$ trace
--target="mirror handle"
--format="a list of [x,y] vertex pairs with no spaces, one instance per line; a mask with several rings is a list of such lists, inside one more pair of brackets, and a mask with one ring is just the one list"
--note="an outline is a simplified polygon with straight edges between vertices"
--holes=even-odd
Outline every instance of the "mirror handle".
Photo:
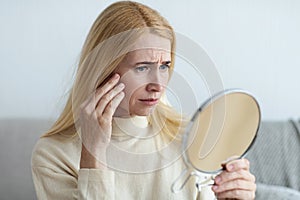
[[193,170],[185,168],[182,172],[176,179],[173,183],[171,187],[172,192],[174,193],[178,193],[184,186],[192,175],[194,175]]

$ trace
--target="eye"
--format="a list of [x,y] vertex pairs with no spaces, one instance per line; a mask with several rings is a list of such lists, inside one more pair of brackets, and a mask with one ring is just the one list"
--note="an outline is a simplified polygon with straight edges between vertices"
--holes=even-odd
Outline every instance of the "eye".
[[149,70],[149,67],[145,66],[139,66],[134,69],[138,72],[144,72]]
[[159,66],[161,67],[159,67],[161,71],[169,71],[167,70],[171,67],[169,65],[165,64],[161,65]]

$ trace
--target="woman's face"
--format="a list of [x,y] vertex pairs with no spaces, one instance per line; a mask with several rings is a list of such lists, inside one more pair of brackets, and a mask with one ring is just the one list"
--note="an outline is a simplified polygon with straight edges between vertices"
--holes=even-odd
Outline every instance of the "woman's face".
[[[171,62],[171,58],[170,41],[166,39],[153,35],[150,37],[143,37],[138,41],[136,50],[129,52],[120,64],[115,72],[121,76],[120,81],[125,84],[125,97],[120,104],[116,111],[114,116],[123,117],[138,115],[139,116],[147,116],[152,112],[158,103],[164,91],[169,79],[169,69]],[[151,45],[151,48],[139,48],[142,47],[147,47]],[[153,44],[157,44],[154,47]]]

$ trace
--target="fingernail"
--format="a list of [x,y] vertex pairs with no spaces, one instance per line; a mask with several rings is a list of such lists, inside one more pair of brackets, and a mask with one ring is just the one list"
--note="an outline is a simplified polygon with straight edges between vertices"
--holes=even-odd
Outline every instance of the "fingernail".
[[121,89],[125,87],[126,86],[122,83],[121,83],[117,86]]
[[213,187],[212,185],[212,188],[214,191],[218,189],[218,186],[214,185]]
[[226,166],[227,170],[231,171],[232,170],[234,166],[230,164],[229,166],[228,164],[227,168]]
[[119,78],[119,74],[114,74],[114,78],[116,79]]
[[221,181],[221,177],[217,176],[215,179],[215,181],[216,183],[220,183]]

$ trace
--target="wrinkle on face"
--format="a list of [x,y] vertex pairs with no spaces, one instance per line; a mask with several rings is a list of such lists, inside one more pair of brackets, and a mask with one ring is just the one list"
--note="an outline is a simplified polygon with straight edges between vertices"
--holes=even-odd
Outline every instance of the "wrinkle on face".
[[[159,71],[159,67],[167,62],[171,62],[171,53],[170,51],[171,45],[169,40],[153,35],[150,38],[149,35],[144,38],[140,38],[140,39],[137,43],[138,47],[142,47],[149,46],[144,44],[151,44],[152,46],[151,48],[140,48],[133,51],[129,52],[121,62],[118,67],[116,71],[121,77],[120,82],[125,83],[125,98],[123,99],[116,112],[116,115],[126,116],[137,115],[146,115],[150,114],[154,107],[153,108],[142,106],[139,100],[145,98],[160,98],[168,82],[169,78],[169,72],[163,73]],[[140,63],[144,63],[147,62],[150,69],[149,73],[136,73],[135,69]],[[158,86],[163,88],[161,89],[153,90],[149,90],[149,84],[156,84],[151,87]],[[153,46],[154,43],[159,44],[155,49]],[[154,42],[153,45],[151,42],[152,37]]]

